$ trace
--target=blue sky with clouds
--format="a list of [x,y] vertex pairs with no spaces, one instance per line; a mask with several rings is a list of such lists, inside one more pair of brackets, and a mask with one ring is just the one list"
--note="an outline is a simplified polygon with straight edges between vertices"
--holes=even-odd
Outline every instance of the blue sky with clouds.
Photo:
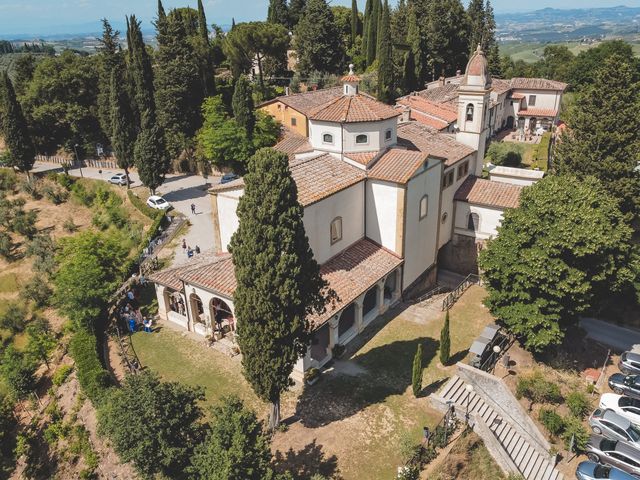
[[[60,27],[93,23],[104,16],[116,23],[124,19],[125,14],[135,14],[141,19],[149,21],[153,18],[157,2],[153,0],[0,0],[0,35],[15,33],[41,32],[53,27],[56,31]],[[229,24],[233,16],[237,21],[262,19],[266,17],[268,0],[204,0],[208,21],[220,24]],[[556,0],[538,0],[534,2],[515,2],[511,0],[492,0],[496,13],[504,12],[525,11],[547,7],[563,8],[598,7],[613,6],[622,4],[635,5],[639,0],[564,0],[560,3]],[[181,6],[196,6],[197,0],[164,0],[166,9]],[[351,5],[350,0],[333,0],[332,4]],[[363,7],[365,0],[357,0]]]

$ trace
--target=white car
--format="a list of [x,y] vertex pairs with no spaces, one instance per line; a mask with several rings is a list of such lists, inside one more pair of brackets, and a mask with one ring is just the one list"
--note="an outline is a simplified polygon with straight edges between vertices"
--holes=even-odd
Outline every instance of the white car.
[[154,209],[163,210],[165,210],[171,207],[171,206],[165,199],[161,197],[156,195],[153,195],[148,198],[147,202],[146,202],[148,206]]
[[[127,175],[124,173],[119,173],[114,175],[109,179],[109,183],[124,186],[128,185],[127,184]],[[133,183],[130,179],[129,181],[130,184]]]
[[601,396],[599,408],[612,410],[632,423],[640,426],[640,400],[625,396],[612,393],[606,393]]

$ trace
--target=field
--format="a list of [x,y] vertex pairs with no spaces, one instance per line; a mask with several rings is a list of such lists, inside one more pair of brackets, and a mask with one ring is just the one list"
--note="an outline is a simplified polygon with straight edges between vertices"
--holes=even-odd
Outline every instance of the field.
[[[518,42],[505,42],[500,44],[500,54],[510,56],[515,61],[522,60],[528,63],[533,63],[541,59],[545,46],[550,45],[566,45],[573,54],[577,55],[581,52],[593,47],[598,44],[589,45],[585,45],[578,42],[566,42],[559,44],[526,43]],[[636,56],[640,56],[640,43],[631,43]]]

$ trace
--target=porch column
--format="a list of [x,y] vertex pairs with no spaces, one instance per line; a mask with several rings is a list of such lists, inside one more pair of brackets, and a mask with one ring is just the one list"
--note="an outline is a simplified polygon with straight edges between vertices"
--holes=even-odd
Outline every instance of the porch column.
[[396,279],[396,287],[393,296],[394,301],[398,299],[401,295],[401,268],[399,268],[395,271]]
[[377,291],[376,292],[377,305],[378,309],[378,313],[381,314],[385,312],[386,308],[384,301],[384,287],[386,276],[376,284]]
[[363,309],[363,305],[364,295],[362,295],[354,302],[355,308],[355,324],[357,332],[360,333],[362,332],[364,328]]
[[329,322],[329,349],[332,350],[335,345],[339,343],[339,332],[338,328],[339,322],[339,316],[336,315],[330,318],[328,324]]
[[168,306],[166,302],[165,294],[167,290],[167,287],[156,284],[155,286],[156,296],[158,303],[158,312],[159,316],[165,320],[167,320],[167,316]]
[[191,300],[190,295],[187,295],[185,291],[185,294],[181,294],[181,299],[182,297],[185,307],[185,313],[187,320],[187,327],[188,331],[193,331],[193,324],[191,306]]

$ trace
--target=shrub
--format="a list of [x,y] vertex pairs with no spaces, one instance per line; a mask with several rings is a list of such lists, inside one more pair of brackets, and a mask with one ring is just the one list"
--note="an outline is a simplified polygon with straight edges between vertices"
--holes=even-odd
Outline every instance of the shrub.
[[14,212],[11,222],[11,231],[32,239],[37,232],[35,225],[37,218],[37,214],[35,210],[31,210],[27,211],[21,208],[17,208]]
[[0,168],[0,191],[14,192],[17,182],[17,177],[16,173],[12,169],[6,168]]
[[42,189],[44,196],[55,205],[61,204],[68,200],[69,196],[68,191],[61,187],[55,184],[46,184]]
[[542,408],[539,413],[539,420],[549,432],[551,435],[556,436],[560,434],[565,429],[565,424],[563,418],[553,410]]
[[21,182],[20,189],[23,193],[27,194],[34,199],[37,200],[41,198],[40,185],[39,181],[36,180],[30,181],[29,180]]
[[52,378],[52,381],[55,386],[61,386],[66,380],[73,370],[73,366],[69,365],[62,365],[57,369]]
[[33,267],[36,272],[49,276],[52,274],[56,266],[55,258],[56,246],[52,237],[48,234],[39,234],[33,238],[31,242],[28,245],[26,251],[26,255],[35,257]]
[[516,397],[519,399],[523,397],[529,399],[532,405],[535,403],[559,403],[562,399],[559,387],[554,383],[545,379],[542,372],[538,371],[531,375],[522,377],[518,381],[516,389]]
[[13,243],[10,235],[6,232],[0,230],[0,255],[8,260],[11,258],[11,254],[13,249]]
[[494,165],[517,167],[522,163],[522,147],[516,144],[504,142],[493,142],[487,151],[486,156]]
[[69,217],[63,224],[63,228],[66,232],[70,233],[74,233],[78,230],[78,226],[76,225],[71,217]]
[[97,344],[95,336],[86,330],[80,330],[73,335],[70,343],[69,348],[76,365],[78,380],[82,389],[89,399],[95,404],[99,404],[105,396],[106,391],[111,384],[111,379],[109,374],[103,367],[98,357]]
[[13,333],[18,333],[24,331],[27,321],[28,313],[26,307],[21,303],[13,301],[15,302],[7,302],[4,312],[0,316],[0,327],[9,330]]
[[574,416],[580,419],[584,418],[589,412],[591,409],[591,403],[589,399],[583,392],[577,391],[573,391],[567,396],[566,401],[567,406],[571,412]]
[[63,173],[64,174],[54,174],[49,177],[50,179],[58,184],[66,190],[70,191],[75,182],[73,178],[67,174]]
[[0,367],[5,381],[14,398],[19,399],[23,399],[33,391],[35,387],[35,378],[34,374],[35,370],[33,363],[20,352],[12,345],[5,350]]
[[52,288],[48,284],[47,282],[35,276],[33,276],[22,288],[20,292],[20,297],[25,300],[33,301],[37,308],[42,308],[48,306],[53,292]]
[[139,210],[142,214],[153,220],[157,217],[158,211],[151,208],[131,190],[127,190],[127,195],[129,199],[135,208]]
[[569,449],[572,437],[574,438],[574,451],[579,452],[584,452],[590,436],[589,433],[583,425],[581,420],[571,415],[565,419],[565,429],[562,438],[564,440],[566,448]]
[[551,132],[546,132],[541,138],[540,142],[535,149],[532,167],[542,169],[540,170],[546,171],[548,168],[548,163],[550,147],[551,139]]

